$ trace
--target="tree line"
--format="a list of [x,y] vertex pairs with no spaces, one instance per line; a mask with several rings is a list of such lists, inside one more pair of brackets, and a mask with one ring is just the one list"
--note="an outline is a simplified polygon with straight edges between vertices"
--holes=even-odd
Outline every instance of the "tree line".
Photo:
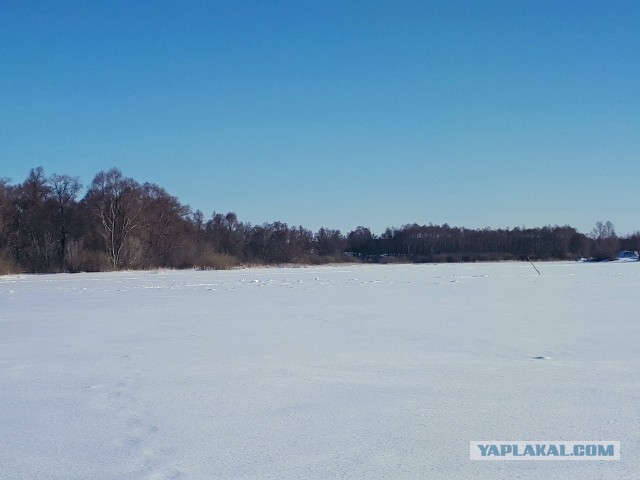
[[293,227],[281,222],[253,225],[239,220],[235,213],[214,213],[207,218],[200,210],[194,211],[156,184],[138,182],[115,168],[97,173],[80,199],[84,187],[78,177],[55,174],[47,176],[41,166],[31,170],[23,183],[12,185],[8,179],[0,178],[0,273],[19,272],[70,272],[160,268],[184,268],[221,269],[243,264],[315,264],[346,261],[391,262],[462,262],[495,260],[542,259],[611,258],[621,249],[640,250],[640,232],[621,239],[610,222],[598,222],[593,231],[586,235],[569,226],[548,226],[540,228],[472,229],[442,225],[406,225],[399,228],[388,228],[379,237],[362,225],[346,234],[334,229],[321,228],[315,233],[301,226]]

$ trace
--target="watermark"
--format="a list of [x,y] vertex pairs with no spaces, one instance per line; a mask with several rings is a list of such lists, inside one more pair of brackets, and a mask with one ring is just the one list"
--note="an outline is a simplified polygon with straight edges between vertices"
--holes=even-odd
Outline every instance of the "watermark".
[[489,441],[470,441],[470,460],[496,461],[539,460],[608,461],[620,460],[620,441],[500,441],[493,440]]

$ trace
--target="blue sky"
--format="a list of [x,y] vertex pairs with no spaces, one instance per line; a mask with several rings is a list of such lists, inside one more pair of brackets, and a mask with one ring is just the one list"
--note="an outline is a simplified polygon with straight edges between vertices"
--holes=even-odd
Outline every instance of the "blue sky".
[[611,220],[622,234],[640,230],[640,3],[635,1],[322,1],[38,2],[3,0],[0,5],[0,175],[21,183],[31,167],[42,165],[47,173],[79,175],[86,185],[98,171],[116,166],[135,180],[157,183],[205,215],[232,210],[251,224],[277,220],[310,228],[331,227],[348,231],[361,224],[380,234],[387,226],[430,222],[479,228],[570,224],[587,233],[597,220]]

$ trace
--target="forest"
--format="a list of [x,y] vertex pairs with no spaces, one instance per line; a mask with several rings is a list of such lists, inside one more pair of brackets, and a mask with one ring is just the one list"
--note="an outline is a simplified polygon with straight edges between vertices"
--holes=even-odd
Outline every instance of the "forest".
[[317,232],[276,221],[259,225],[240,221],[235,213],[213,213],[209,216],[182,203],[159,185],[139,182],[126,176],[117,168],[97,173],[86,189],[78,177],[55,174],[47,176],[42,167],[32,168],[23,183],[13,184],[7,178],[0,178],[0,274],[26,272],[33,273],[99,271],[126,269],[176,268],[223,269],[243,265],[319,264],[337,262],[367,262],[388,263],[411,262],[465,262],[511,260],[556,260],[579,259],[604,260],[612,258],[621,250],[640,251],[640,231],[625,237],[618,237],[611,222],[597,222],[592,231],[584,235],[571,226],[546,226],[537,228],[473,229],[443,225],[408,224],[400,227],[390,227],[378,236],[362,225],[347,233],[332,228],[320,228]]

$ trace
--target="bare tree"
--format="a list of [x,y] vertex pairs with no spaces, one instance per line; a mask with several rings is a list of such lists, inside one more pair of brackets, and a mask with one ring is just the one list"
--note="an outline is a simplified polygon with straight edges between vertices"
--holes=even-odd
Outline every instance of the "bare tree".
[[82,185],[78,177],[71,177],[67,175],[60,175],[54,174],[47,180],[51,190],[53,198],[56,203],[59,214],[59,250],[58,254],[62,267],[66,269],[66,258],[65,260],[68,232],[68,208],[75,200],[77,195],[81,189]]
[[590,236],[594,239],[599,240],[613,238],[617,238],[614,225],[609,220],[605,223],[601,221],[598,221],[592,230]]
[[359,256],[365,257],[375,253],[375,238],[368,227],[358,226],[355,230],[350,232],[347,237],[347,249],[351,252]]
[[204,222],[204,215],[202,211],[198,209],[192,215],[192,220],[194,225],[196,229],[196,242],[199,248],[200,245]]
[[225,214],[213,212],[211,219],[205,224],[205,231],[207,240],[212,243],[217,253],[240,257],[244,248],[244,225],[238,221],[237,215],[231,211]]
[[11,210],[9,192],[9,178],[0,177],[0,250],[8,244],[9,226],[9,219]]
[[182,205],[176,197],[172,196],[164,189],[154,184],[146,183],[141,187],[144,216],[144,223],[138,234],[143,240],[145,247],[145,260],[149,266],[169,266],[173,256],[183,247],[187,238],[186,234],[189,225],[187,219],[191,212],[190,208]]
[[326,257],[340,257],[346,246],[346,241],[345,239],[339,230],[320,228],[318,232],[315,234],[314,239],[316,247],[316,251],[319,256]]
[[49,201],[51,192],[42,167],[31,169],[26,180],[15,189],[12,204],[11,224],[13,241],[12,245],[16,261],[26,267],[28,271],[42,272],[51,270],[54,253],[52,242],[52,225]]
[[132,179],[124,177],[120,170],[114,168],[106,172],[99,172],[94,178],[85,198],[95,214],[97,231],[104,241],[106,252],[112,267],[119,268],[122,264],[123,254],[128,243],[129,238],[140,225],[141,221],[141,214],[140,189],[139,184]]
[[594,240],[595,245],[592,253],[594,258],[601,260],[614,257],[619,250],[620,243],[613,224],[609,221],[606,222],[598,221],[589,236]]

